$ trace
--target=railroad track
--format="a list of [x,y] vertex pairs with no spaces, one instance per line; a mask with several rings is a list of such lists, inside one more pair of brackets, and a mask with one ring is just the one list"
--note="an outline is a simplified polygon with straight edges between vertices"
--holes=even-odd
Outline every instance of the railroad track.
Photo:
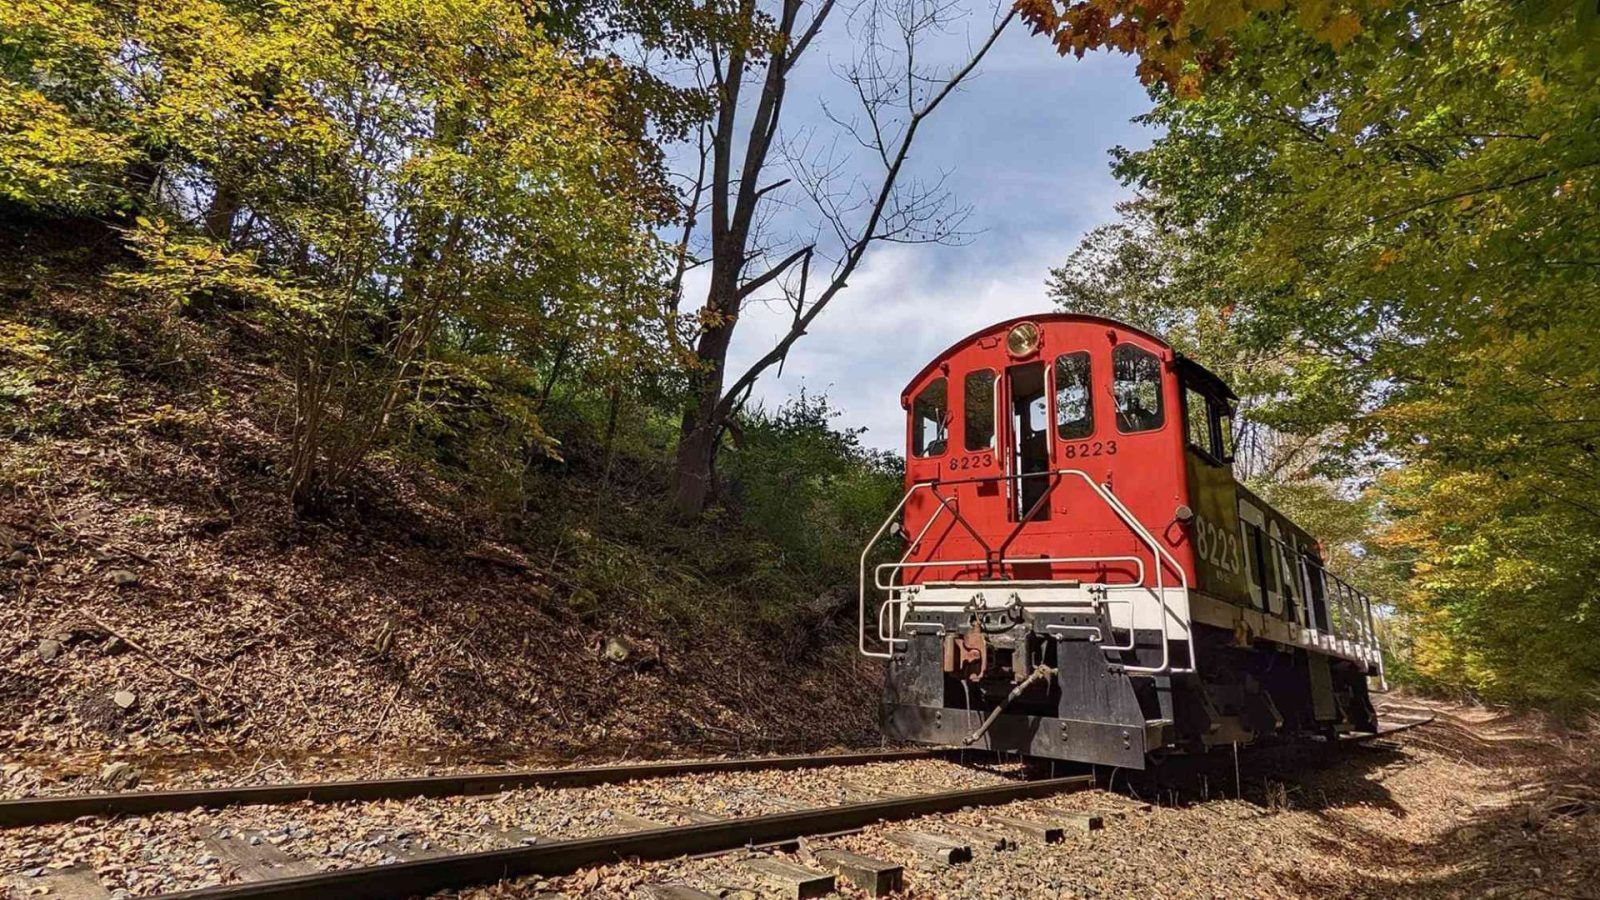
[[0,801],[0,828],[73,821],[82,816],[146,815],[151,813],[302,802],[326,803],[493,794],[515,789],[582,787],[685,775],[767,770],[784,771],[932,758],[940,751],[924,750],[885,751],[689,761],[673,761],[467,774],[156,791],[136,791],[45,797]]
[[[771,896],[821,896],[843,878],[872,896],[901,886],[905,861],[868,858],[835,846],[837,838],[871,826],[966,809],[978,809],[983,827],[930,826],[932,831],[892,831],[889,837],[915,865],[951,865],[971,858],[973,846],[1000,846],[1021,840],[1059,841],[1067,830],[1100,828],[1104,816],[1028,805],[1022,818],[983,812],[987,808],[1050,797],[1095,786],[1090,774],[902,795],[838,778],[851,801],[837,804],[799,803],[768,797],[781,811],[723,817],[686,807],[671,807],[677,826],[618,811],[613,821],[629,830],[555,840],[520,832],[502,836],[513,846],[457,853],[426,842],[388,841],[394,859],[383,864],[318,870],[316,861],[296,858],[256,834],[211,835],[207,846],[217,847],[245,881],[159,895],[187,900],[249,898],[378,898],[410,896],[527,876],[557,877],[623,860],[665,860],[753,849],[781,851],[775,855],[728,862],[749,884],[760,884]],[[586,787],[686,775],[814,769],[929,759],[937,754],[918,751],[560,769],[478,775],[51,798],[0,803],[0,823],[64,822],[82,815],[121,815],[257,804],[349,802],[462,795],[477,796],[527,788]],[[56,896],[85,899],[110,896],[89,870],[55,875]],[[1430,722],[1431,717],[1385,727],[1375,734],[1347,736],[1341,743],[1358,744],[1389,737]],[[645,891],[673,900],[710,896],[685,885],[659,884]],[[786,860],[807,838],[804,865]]]
[[[493,881],[519,874],[556,875],[622,858],[659,859],[794,842],[800,837],[860,829],[864,825],[1088,787],[1092,778],[1028,781],[972,772],[955,780],[997,782],[970,789],[933,791],[907,784],[873,787],[850,781],[852,771],[867,769],[867,784],[918,763],[956,754],[937,751],[876,752],[559,769],[474,775],[39,798],[0,803],[0,822],[38,836],[45,853],[92,831],[122,827],[180,851],[166,857],[187,870],[178,887],[237,877],[242,883],[210,886],[163,896],[234,897],[393,897]],[[471,825],[420,839],[380,812],[408,798],[458,797],[473,805],[457,824],[510,798],[557,815],[562,807],[600,812],[550,831],[485,826],[475,835]],[[64,898],[110,897],[95,871],[83,865],[58,869],[36,865],[8,882],[25,896],[43,887]],[[720,815],[678,805],[671,795],[682,776],[711,777],[713,786],[747,796]],[[299,828],[274,831],[236,823],[241,816],[201,815],[193,811],[264,805],[287,807],[267,812],[268,819],[316,825],[318,839],[304,840]],[[804,801],[786,796],[785,782],[800,770],[816,770]],[[898,878],[899,867],[856,860],[854,871],[878,880]],[[327,835],[358,837],[359,852],[328,852]],[[191,871],[201,849],[210,874]],[[454,853],[449,844],[496,848]],[[637,812],[688,823],[673,825],[639,816]],[[839,790],[818,798],[820,784],[836,784]],[[81,817],[122,817],[101,825]],[[615,827],[630,829],[623,833],[583,834]],[[610,786],[611,794],[572,790]],[[993,759],[988,753],[964,751],[969,758]],[[574,832],[578,835],[561,841],[549,835]],[[133,886],[126,876],[110,881]],[[326,809],[321,822],[308,817]],[[136,891],[150,892],[148,880]]]
[[1436,715],[1430,711],[1425,717],[1393,723],[1385,727],[1380,727],[1379,731],[1374,733],[1366,733],[1348,736],[1344,739],[1354,743],[1362,743],[1389,738],[1393,736],[1415,728],[1430,724],[1435,721]]
[[[1085,775],[905,797],[894,797],[835,806],[697,824],[651,828],[620,834],[574,839],[503,850],[451,855],[381,866],[325,872],[269,881],[220,886],[166,895],[171,900],[242,900],[246,898],[381,898],[400,897],[530,875],[561,876],[587,867],[631,859],[649,861],[759,847],[778,847],[814,835],[836,835],[879,823],[1042,797],[1093,787],[1093,776]],[[796,895],[832,892],[830,872],[810,869],[790,863],[778,867],[758,866],[751,870],[758,880],[777,883],[776,892]],[[858,886],[871,892],[899,881],[903,866],[875,859],[835,857],[825,853],[815,854],[826,865],[838,860],[831,875],[859,878]],[[904,844],[950,864],[971,856],[971,848],[962,838],[906,831]],[[1056,825],[1041,820],[1037,826],[1041,834]],[[686,898],[693,894],[682,888],[669,892]]]

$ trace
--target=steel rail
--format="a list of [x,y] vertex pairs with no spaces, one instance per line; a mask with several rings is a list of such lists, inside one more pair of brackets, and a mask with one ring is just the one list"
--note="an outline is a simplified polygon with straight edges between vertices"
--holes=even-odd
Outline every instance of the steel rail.
[[1380,726],[1379,731],[1371,733],[1347,736],[1344,740],[1348,740],[1354,743],[1359,743],[1375,739],[1386,738],[1424,725],[1431,724],[1436,719],[1436,714],[1430,713],[1426,718],[1410,721],[1402,722],[1387,728]]
[[286,878],[211,887],[163,895],[164,900],[241,900],[248,897],[275,900],[323,900],[327,898],[386,898],[412,896],[531,875],[560,876],[591,866],[628,859],[656,860],[736,850],[745,847],[864,827],[875,823],[955,811],[970,806],[998,804],[1089,788],[1094,782],[1093,776],[1084,775],[1003,785],[783,813],[561,841],[516,848],[460,854],[387,865],[328,871]]
[[941,753],[936,749],[903,750],[691,761],[664,761],[633,764],[362,780],[325,781],[216,788],[121,792],[37,797],[0,801],[0,828],[68,822],[85,815],[103,816],[301,802],[329,803],[428,797],[483,795],[527,787],[566,788],[693,774],[770,770],[781,771],[921,759]]

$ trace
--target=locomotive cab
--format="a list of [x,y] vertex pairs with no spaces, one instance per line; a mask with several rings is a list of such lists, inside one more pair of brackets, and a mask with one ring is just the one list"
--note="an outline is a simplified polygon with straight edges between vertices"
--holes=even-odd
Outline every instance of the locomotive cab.
[[[935,744],[978,746],[1053,758],[1142,768],[1150,752],[1176,747],[1196,749],[1268,735],[1374,727],[1365,678],[1382,673],[1367,599],[1322,569],[1314,540],[1237,483],[1231,471],[1233,394],[1221,380],[1145,331],[1096,317],[1054,314],[998,323],[954,345],[917,373],[901,398],[908,417],[906,491],[862,556],[861,652],[888,661],[882,716],[889,736]],[[897,521],[904,540],[893,559],[873,559],[880,538]]]

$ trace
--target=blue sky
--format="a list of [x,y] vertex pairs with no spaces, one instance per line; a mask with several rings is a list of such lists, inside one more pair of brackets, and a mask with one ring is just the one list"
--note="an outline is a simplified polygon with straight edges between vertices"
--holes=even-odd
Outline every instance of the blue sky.
[[[903,442],[899,393],[907,380],[935,354],[967,333],[998,320],[1051,308],[1043,287],[1049,267],[1060,264],[1086,230],[1114,218],[1114,204],[1127,193],[1109,174],[1107,150],[1115,146],[1145,146],[1154,133],[1128,121],[1150,107],[1128,57],[1099,54],[1080,60],[1056,56],[1050,43],[1014,23],[989,55],[979,75],[928,119],[913,151],[913,174],[948,173],[948,184],[959,201],[973,207],[966,227],[977,232],[964,246],[875,244],[845,289],[793,349],[779,378],[771,369],[756,387],[752,400],[776,407],[801,390],[825,392],[840,411],[839,427],[867,427],[863,440],[870,446],[899,450]],[[792,136],[808,126],[824,136],[835,127],[821,114],[824,100],[837,112],[849,109],[847,89],[828,69],[850,51],[847,36],[835,29],[791,87],[784,128]],[[790,312],[781,305],[747,307],[735,335],[729,371],[739,373],[786,329]],[[702,281],[691,279],[685,300],[696,305],[704,299]],[[965,35],[943,42],[952,57],[965,49]]]

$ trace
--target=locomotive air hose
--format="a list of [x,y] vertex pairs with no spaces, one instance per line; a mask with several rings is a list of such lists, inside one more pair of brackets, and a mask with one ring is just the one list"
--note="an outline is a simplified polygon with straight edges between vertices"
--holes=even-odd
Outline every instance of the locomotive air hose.
[[1054,668],[1039,663],[1028,677],[1016,685],[1004,700],[992,710],[979,727],[970,735],[963,739],[963,745],[971,745],[983,736],[1006,708],[1020,696],[1034,682],[1053,677],[1057,673]]

